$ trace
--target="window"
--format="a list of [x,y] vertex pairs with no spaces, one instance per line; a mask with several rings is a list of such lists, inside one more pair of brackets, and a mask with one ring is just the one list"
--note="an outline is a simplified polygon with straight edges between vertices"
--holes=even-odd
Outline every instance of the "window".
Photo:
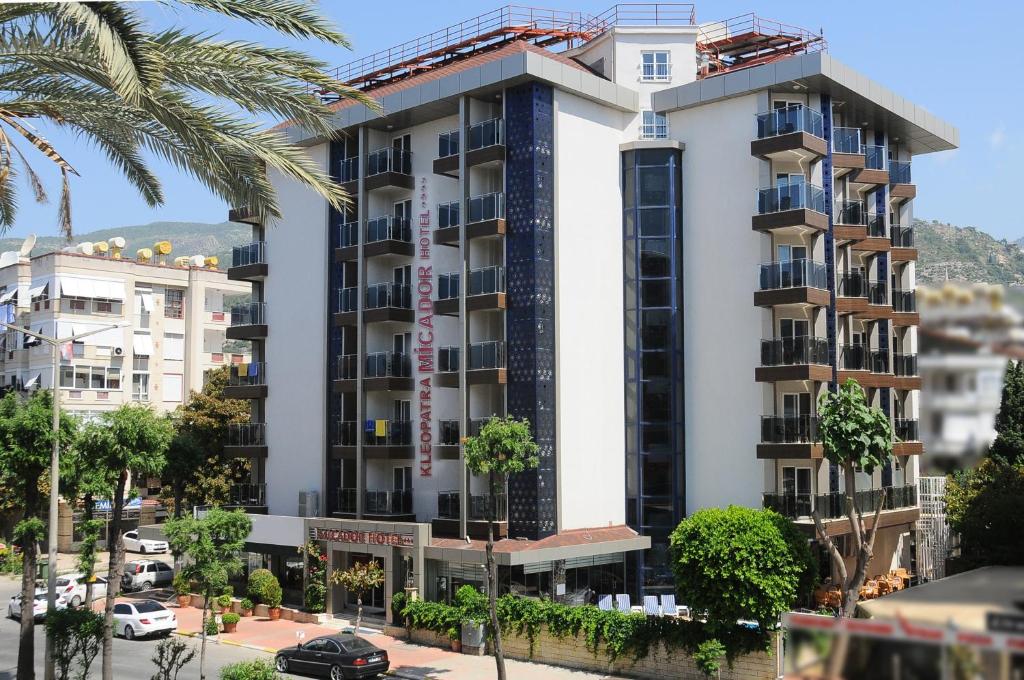
[[183,290],[177,289],[166,289],[164,301],[165,301],[164,312],[165,318],[183,319]]
[[671,64],[669,60],[670,53],[667,51],[646,51],[642,53],[642,64],[641,81],[668,81],[671,77]]
[[149,373],[133,373],[132,396],[133,401],[149,401]]
[[71,365],[63,365],[60,367],[59,382],[60,386],[66,388],[104,390],[120,390],[120,370],[115,367]]
[[163,354],[164,360],[184,360],[184,335],[168,333],[164,335]]
[[642,121],[640,133],[641,139],[663,139],[668,137],[668,127],[667,116],[661,113],[657,113],[651,110],[644,110],[642,113]]

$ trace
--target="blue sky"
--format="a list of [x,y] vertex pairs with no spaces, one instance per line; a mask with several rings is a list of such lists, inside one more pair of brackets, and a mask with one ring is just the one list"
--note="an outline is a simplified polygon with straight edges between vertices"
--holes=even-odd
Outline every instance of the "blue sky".
[[[718,0],[697,3],[697,21],[717,20],[752,11],[791,24],[823,29],[832,55],[959,127],[962,147],[955,151],[916,157],[913,173],[918,189],[916,216],[975,226],[1003,239],[1024,238],[1022,211],[1009,198],[1019,197],[1024,183],[1023,166],[1013,160],[1024,147],[1024,56],[1016,28],[1024,23],[1024,2],[911,2],[866,0],[860,4]],[[92,147],[77,138],[46,128],[40,129],[83,174],[72,183],[75,232],[162,220],[217,222],[226,219],[227,206],[196,182],[161,162],[152,162],[165,187],[166,205],[150,209]],[[349,0],[321,0],[321,7],[351,39],[353,51],[308,42],[307,49],[332,64],[340,64],[501,6],[463,0],[440,2],[353,2]],[[183,25],[194,31],[220,32],[221,36],[286,44],[281,38],[240,23],[175,11],[161,5],[146,3],[144,11],[156,26]],[[56,205],[35,206],[25,190],[13,235],[56,234]],[[609,0],[579,0],[574,4],[547,2],[545,6],[596,13],[609,8]],[[54,200],[60,185],[56,173],[42,172]],[[33,164],[41,171],[48,170],[45,161],[36,157]]]

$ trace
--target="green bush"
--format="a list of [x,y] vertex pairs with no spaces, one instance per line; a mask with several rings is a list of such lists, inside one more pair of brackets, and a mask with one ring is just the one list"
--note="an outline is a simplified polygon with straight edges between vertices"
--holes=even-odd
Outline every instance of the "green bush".
[[283,597],[283,592],[281,587],[276,580],[269,584],[265,595],[264,602],[269,608],[277,608],[281,606]]
[[456,592],[453,598],[456,606],[463,612],[463,620],[472,620],[478,622],[486,621],[489,617],[488,600],[486,596],[475,587],[471,585],[467,584],[460,587]]
[[174,575],[172,585],[176,595],[181,596],[189,595],[191,592],[191,584],[189,578],[184,573],[180,572]]
[[229,585],[225,585],[221,592],[222,596],[226,596],[229,598],[233,597],[234,593],[233,586]]
[[221,669],[220,674],[220,680],[277,680],[281,677],[276,672],[272,663],[268,661],[260,660],[254,660],[232,664]]
[[458,639],[460,635],[463,616],[459,608],[439,602],[430,602],[423,600],[409,601],[404,611],[412,628],[426,629],[453,639]]
[[712,677],[719,672],[721,665],[721,660],[726,654],[726,650],[723,644],[716,639],[710,639],[700,644],[697,649],[692,655],[692,657],[699,670],[708,677]]
[[84,608],[69,608],[49,613],[45,620],[46,632],[53,644],[53,663],[57,680],[69,680],[73,674],[72,667],[76,669],[75,677],[88,677],[90,668],[95,658],[99,654],[103,637],[103,626],[104,620],[102,615]]
[[403,592],[399,591],[392,595],[391,606],[392,617],[395,625],[401,625],[404,621],[405,615],[403,610],[404,610],[408,601],[407,595]]
[[246,611],[250,611],[254,609],[254,604],[252,600],[248,598],[243,598],[240,603],[241,609]]
[[231,606],[232,600],[231,596],[227,594],[223,594],[216,598],[217,604],[222,608],[226,608]]
[[233,612],[229,612],[222,615],[222,624],[237,624],[240,620],[240,615]]
[[0,573],[15,574],[21,574],[23,567],[23,557],[20,551],[15,550],[14,546],[10,546],[0,550]]
[[219,630],[217,622],[215,616],[211,613],[206,622],[205,627],[205,631],[207,636],[212,636],[217,635]]
[[266,595],[272,584],[279,585],[276,577],[268,569],[256,569],[249,576],[247,587],[247,595],[253,602],[266,604]]

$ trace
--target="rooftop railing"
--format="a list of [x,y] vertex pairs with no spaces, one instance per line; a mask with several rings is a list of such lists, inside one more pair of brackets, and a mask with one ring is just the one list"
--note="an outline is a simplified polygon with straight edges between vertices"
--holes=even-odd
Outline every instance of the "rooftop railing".
[[756,114],[757,128],[757,138],[762,139],[797,132],[805,132],[822,139],[824,138],[823,127],[823,119],[821,113],[801,104],[795,104],[786,107]]

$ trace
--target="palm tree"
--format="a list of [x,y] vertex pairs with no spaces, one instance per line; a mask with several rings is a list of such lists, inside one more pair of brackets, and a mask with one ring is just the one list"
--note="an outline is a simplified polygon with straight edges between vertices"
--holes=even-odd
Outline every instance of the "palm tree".
[[[147,164],[146,154],[162,158],[201,182],[230,205],[247,208],[264,221],[281,215],[266,169],[271,168],[317,192],[337,208],[348,201],[339,186],[322,173],[303,150],[290,143],[280,130],[268,129],[254,120],[258,116],[292,121],[310,133],[332,139],[336,133],[330,121],[331,110],[314,93],[321,90],[376,107],[372,99],[324,74],[325,64],[297,49],[270,47],[247,41],[225,40],[180,29],[150,27],[136,4],[109,2],[52,2],[0,4],[0,234],[14,223],[17,203],[16,174],[25,174],[35,200],[45,203],[48,193],[28,159],[36,151],[58,167],[63,179],[57,216],[62,233],[70,238],[72,230],[70,180],[77,173],[71,159],[36,131],[42,122],[75,132],[100,150],[151,206],[160,206],[164,199],[160,183]],[[347,47],[347,40],[306,0],[165,0],[166,5],[188,12],[213,12],[279,32],[290,38],[318,40]]]

